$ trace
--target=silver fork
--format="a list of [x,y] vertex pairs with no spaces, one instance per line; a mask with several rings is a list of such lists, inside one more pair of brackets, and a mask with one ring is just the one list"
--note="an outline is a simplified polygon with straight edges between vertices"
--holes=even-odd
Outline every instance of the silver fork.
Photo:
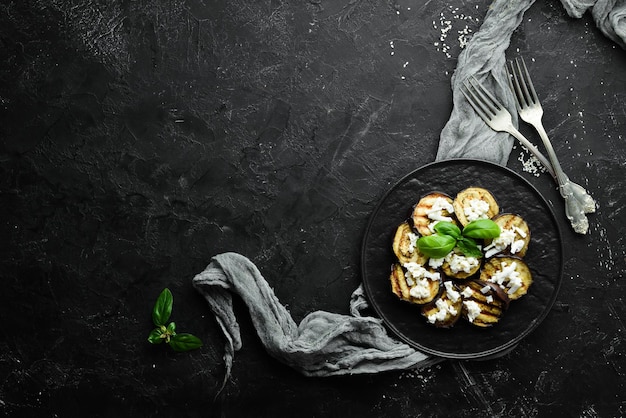
[[575,231],[581,233],[586,233],[588,226],[588,222],[584,214],[595,212],[596,203],[583,187],[571,181],[561,168],[560,164],[542,123],[543,110],[524,61],[516,58],[515,63],[510,62],[510,85],[516,99],[516,104],[520,118],[534,127],[539,134],[546,149],[555,173],[560,192],[566,203],[566,214],[573,226]]
[[[558,177],[549,160],[529,141],[517,130],[513,124],[511,115],[489,91],[485,89],[479,81],[473,76],[464,81],[464,88],[460,90],[477,113],[485,122],[490,128],[496,131],[509,133],[522,143],[539,160],[555,179],[558,183]],[[564,197],[566,204],[566,214],[575,231],[579,233],[586,233],[588,226],[588,222],[581,204],[574,198],[570,198],[568,194],[568,197]],[[562,196],[563,196],[562,188],[560,188]]]
[[548,159],[522,134],[517,130],[513,124],[511,115],[489,91],[485,89],[479,81],[473,76],[464,81],[464,87],[461,91],[473,108],[489,127],[495,131],[502,132],[507,132],[513,136],[531,152],[532,152],[552,176],[556,178],[556,175]]

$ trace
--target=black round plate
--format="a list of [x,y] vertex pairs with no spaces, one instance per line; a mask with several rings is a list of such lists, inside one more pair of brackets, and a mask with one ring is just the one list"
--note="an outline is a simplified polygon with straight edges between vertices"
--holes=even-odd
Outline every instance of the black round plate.
[[[408,174],[388,191],[376,207],[369,221],[363,241],[361,266],[364,286],[370,303],[391,331],[402,340],[423,352],[447,358],[468,359],[492,356],[511,348],[538,326],[550,310],[557,296],[562,276],[563,264],[563,251],[559,227],[550,205],[531,184],[514,172],[504,167],[485,161],[460,159],[431,163]],[[390,268],[395,259],[392,249],[392,240],[397,226],[409,217],[413,205],[423,196],[433,191],[445,192],[453,197],[460,191],[472,185],[489,189],[500,205],[501,213],[510,212],[518,214],[526,220],[531,231],[531,241],[525,259],[533,275],[533,283],[526,296],[512,302],[498,324],[490,328],[480,329],[461,319],[451,328],[441,329],[428,324],[421,314],[420,307],[401,301],[392,293],[389,280]]]

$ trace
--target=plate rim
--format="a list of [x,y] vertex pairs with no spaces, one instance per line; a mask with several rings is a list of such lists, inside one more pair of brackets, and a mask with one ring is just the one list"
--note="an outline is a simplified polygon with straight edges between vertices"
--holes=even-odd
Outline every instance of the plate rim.
[[[407,173],[389,187],[379,199],[368,219],[362,240],[361,247],[360,265],[365,295],[369,304],[380,318],[385,326],[398,338],[412,347],[429,355],[450,359],[486,359],[508,352],[540,325],[551,311],[560,292],[564,270],[564,247],[561,227],[554,212],[554,208],[542,193],[529,181],[513,170],[503,165],[487,160],[471,158],[451,158],[427,163]],[[370,229],[381,207],[391,193],[404,182],[418,172],[434,165],[453,164],[485,164],[493,167],[498,170],[502,170],[510,174],[527,185],[541,200],[546,208],[556,229],[558,244],[561,256],[558,268],[559,274],[556,279],[553,293],[541,314],[534,318],[528,328],[509,341],[495,348],[473,353],[451,353],[425,347],[404,335],[387,319],[378,304],[372,303],[371,295],[372,291],[366,279],[365,256]]]

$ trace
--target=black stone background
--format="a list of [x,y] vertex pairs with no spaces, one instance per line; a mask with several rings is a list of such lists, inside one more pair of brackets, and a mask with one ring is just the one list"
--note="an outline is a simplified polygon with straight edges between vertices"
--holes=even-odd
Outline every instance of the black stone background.
[[[243,348],[236,354],[232,376],[221,395],[214,401],[224,371],[222,358],[224,340],[203,299],[191,286],[191,279],[206,266],[213,255],[232,249],[253,259],[297,321],[316,309],[347,313],[350,294],[359,283],[360,242],[369,216],[386,189],[409,171],[434,160],[440,131],[451,113],[450,81],[462,43],[461,32],[477,31],[490,3],[486,0],[400,1],[172,0],[168,1],[8,0],[0,3],[0,272],[2,287],[0,342],[0,414],[7,416],[412,416],[605,416],[626,415],[626,305],[624,299],[624,180],[626,152],[626,52],[600,34],[590,15],[571,20],[557,0],[535,2],[513,37],[507,56],[523,55],[529,63],[546,112],[544,121],[565,170],[594,195],[600,204],[587,236],[576,236],[561,216],[565,253],[563,285],[556,306],[541,326],[505,357],[488,362],[448,361],[424,370],[328,378],[306,378],[271,358],[262,348],[241,301],[234,302],[242,326]],[[180,354],[147,343],[152,304],[166,285],[174,294],[173,317],[179,329],[199,335],[206,344],[197,351]],[[536,177],[523,171],[515,148],[508,164],[538,187],[562,215],[563,206],[547,174]],[[538,137],[524,125],[521,129],[538,144]]]

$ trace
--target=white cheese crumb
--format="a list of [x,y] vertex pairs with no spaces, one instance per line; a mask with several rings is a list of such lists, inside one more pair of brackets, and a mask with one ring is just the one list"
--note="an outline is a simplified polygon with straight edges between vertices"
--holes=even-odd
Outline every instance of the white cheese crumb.
[[491,289],[492,288],[488,285],[485,286],[480,290],[482,294],[487,294]]
[[440,258],[436,259],[434,258],[430,258],[428,261],[429,268],[430,267],[434,269],[438,268],[442,266],[445,260],[445,258]]
[[463,210],[465,215],[469,221],[473,221],[479,219],[484,219],[488,217],[487,214],[489,210],[489,203],[481,199],[472,199],[467,202],[467,206],[464,206]]
[[473,290],[468,286],[467,287],[466,286],[462,292],[462,296],[467,297],[465,298],[470,298],[473,294]]
[[526,232],[519,228],[520,227],[514,226],[513,225],[513,230],[523,238],[526,238],[527,236]]
[[456,302],[461,296],[461,294],[453,288],[453,284],[448,281],[443,284],[446,288],[446,292],[448,297],[452,302]]
[[412,278],[416,280],[418,279],[425,278],[432,280],[440,280],[440,273],[436,272],[431,272],[426,269],[421,265],[417,263],[413,262],[412,262],[402,264],[407,270],[407,274]]
[[444,321],[448,313],[448,306],[446,302],[442,299],[438,299],[435,304],[436,308],[437,308],[437,312],[428,316],[428,319],[430,323],[434,323],[437,321]]
[[473,301],[464,301],[463,303],[467,309],[468,321],[473,322],[476,317],[481,313],[480,305],[477,302]]
[[450,268],[453,273],[457,273],[462,271],[468,274],[473,269],[479,265],[478,259],[473,257],[468,257],[452,252],[445,257],[445,259],[448,263]]
[[489,304],[493,302],[493,297],[490,295],[489,294],[486,298],[487,303],[489,303]]
[[504,250],[510,246],[511,253],[515,254],[521,250],[524,246],[524,240],[516,240],[516,234],[517,232],[515,228],[511,229],[502,229],[499,237],[495,238],[489,245],[485,247],[485,256],[488,258]]
[[457,309],[454,306],[450,305],[444,300],[440,298],[436,301],[435,305],[437,309],[436,312],[428,316],[428,321],[432,324],[438,321],[444,321],[448,315],[448,313],[453,316],[456,316],[458,313]]
[[422,299],[427,297],[431,295],[430,288],[430,281],[425,278],[418,280],[415,286],[411,287],[409,291],[410,296],[415,298]]
[[507,293],[510,295],[514,294],[518,289],[522,287],[523,283],[519,274],[520,273],[514,272],[518,274],[510,276],[509,283],[508,281],[507,287],[509,287],[509,289]]
[[523,282],[519,272],[516,271],[517,263],[513,261],[510,265],[505,262],[501,262],[501,270],[497,271],[489,280],[491,282],[496,283],[505,289],[508,288],[507,293],[510,295],[515,293],[519,288],[523,286]]
[[520,252],[524,246],[525,242],[524,240],[515,240],[511,245],[511,253],[515,254],[516,253]]
[[451,203],[447,202],[449,201],[444,198],[438,197],[434,200],[432,207],[426,212],[429,219],[437,221],[443,221],[452,222],[452,217],[444,215],[444,210],[449,214],[454,213],[454,209]]
[[419,238],[417,234],[410,232],[407,235],[410,241],[409,250],[410,253],[413,253],[416,247],[416,245],[418,238]]

